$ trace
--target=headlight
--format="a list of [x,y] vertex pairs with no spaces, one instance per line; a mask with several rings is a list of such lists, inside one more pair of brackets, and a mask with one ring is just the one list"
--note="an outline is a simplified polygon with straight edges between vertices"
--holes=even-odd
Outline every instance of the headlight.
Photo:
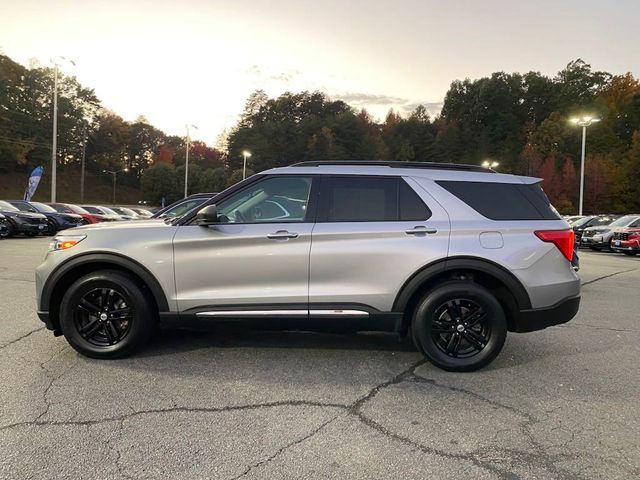
[[63,235],[55,237],[50,243],[49,250],[52,251],[65,250],[73,247],[86,238],[86,235]]

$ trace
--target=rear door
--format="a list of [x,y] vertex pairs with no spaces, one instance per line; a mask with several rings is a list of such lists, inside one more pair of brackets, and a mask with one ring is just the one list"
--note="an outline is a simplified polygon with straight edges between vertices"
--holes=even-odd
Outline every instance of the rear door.
[[447,256],[450,225],[448,216],[442,207],[410,178],[375,176],[324,176],[321,183],[318,219],[313,231],[310,264],[309,302],[311,310],[331,310],[331,307],[347,309],[357,304],[383,311],[391,311],[397,293],[410,276],[423,266]]

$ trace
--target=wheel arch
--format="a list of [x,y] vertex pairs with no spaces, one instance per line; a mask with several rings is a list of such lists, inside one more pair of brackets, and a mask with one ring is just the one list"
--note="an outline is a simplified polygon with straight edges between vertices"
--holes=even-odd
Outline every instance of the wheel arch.
[[404,284],[397,295],[393,307],[393,311],[404,312],[401,329],[403,333],[407,331],[411,320],[411,313],[422,295],[442,282],[453,279],[459,279],[470,280],[490,290],[496,297],[504,309],[507,316],[509,331],[517,330],[517,320],[519,311],[531,309],[531,303],[528,293],[520,281],[504,267],[492,261],[476,257],[459,256],[441,260],[425,266],[413,274]]
[[91,253],[83,254],[73,257],[60,265],[49,275],[43,287],[39,308],[42,312],[49,312],[50,321],[55,328],[59,330],[59,311],[62,298],[69,286],[80,277],[94,271],[107,269],[116,270],[127,273],[143,287],[147,289],[157,308],[158,312],[170,312],[167,299],[161,286],[153,274],[140,263],[118,254],[110,253]]

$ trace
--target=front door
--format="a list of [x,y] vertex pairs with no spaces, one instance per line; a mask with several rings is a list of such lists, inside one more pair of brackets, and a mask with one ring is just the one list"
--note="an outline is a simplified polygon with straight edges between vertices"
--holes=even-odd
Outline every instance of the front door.
[[208,315],[239,316],[241,311],[253,311],[256,315],[286,305],[287,309],[298,308],[300,315],[305,316],[308,305],[308,289],[309,259],[313,222],[310,202],[313,178],[309,176],[267,176],[223,200],[217,205],[221,223],[208,226],[186,225],[179,228],[174,239],[174,250],[177,299],[179,310]]

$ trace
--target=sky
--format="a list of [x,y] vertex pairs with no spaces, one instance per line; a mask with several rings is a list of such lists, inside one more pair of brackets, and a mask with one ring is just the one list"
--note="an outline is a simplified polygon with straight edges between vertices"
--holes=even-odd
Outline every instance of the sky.
[[640,74],[640,0],[601,1],[427,0],[309,1],[305,0],[233,1],[199,0],[110,1],[84,0],[0,0],[0,51],[26,66],[33,58],[46,65],[59,56],[73,60],[75,66],[59,59],[63,73],[76,76],[84,85],[94,88],[103,105],[131,121],[141,115],[168,134],[185,135],[185,124],[196,125],[190,136],[213,145],[221,131],[233,127],[251,91],[262,88],[271,97],[287,91],[321,90],[334,99],[343,99],[356,108],[366,108],[376,118],[383,118],[391,107],[404,115],[421,103],[436,114],[452,80],[487,76],[496,71],[537,71],[552,76],[573,59],[582,58],[600,71]]

